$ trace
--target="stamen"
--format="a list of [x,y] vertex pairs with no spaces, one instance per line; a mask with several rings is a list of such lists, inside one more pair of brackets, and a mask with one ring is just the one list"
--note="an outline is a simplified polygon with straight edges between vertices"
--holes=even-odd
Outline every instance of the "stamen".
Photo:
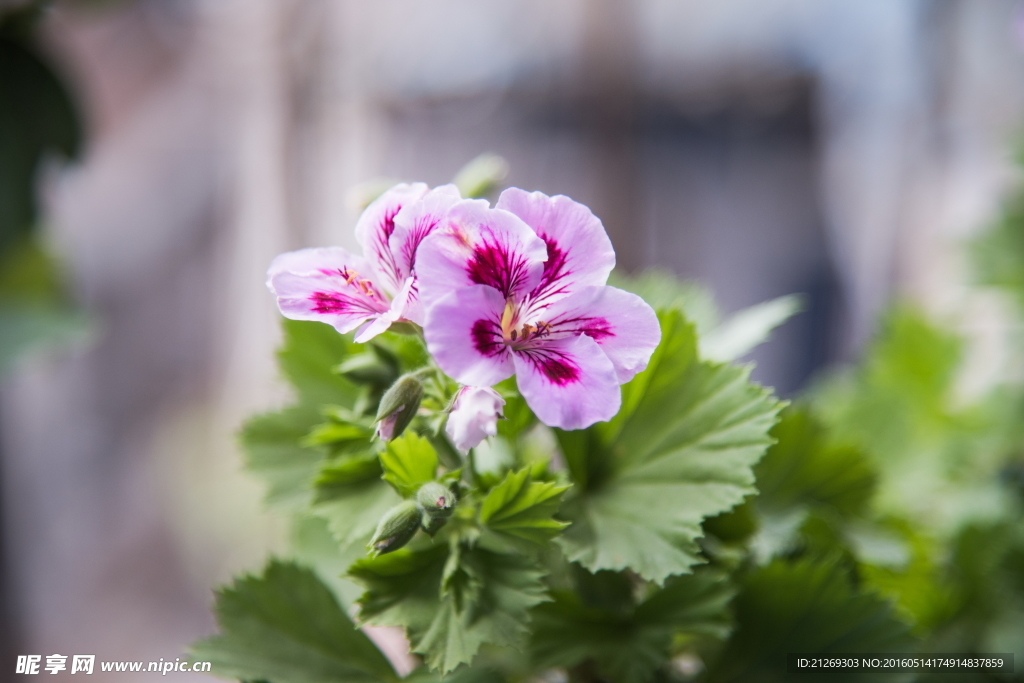
[[512,330],[511,330],[515,315],[515,307],[511,299],[508,299],[504,308],[501,320],[501,326],[503,337],[507,339],[510,338]]

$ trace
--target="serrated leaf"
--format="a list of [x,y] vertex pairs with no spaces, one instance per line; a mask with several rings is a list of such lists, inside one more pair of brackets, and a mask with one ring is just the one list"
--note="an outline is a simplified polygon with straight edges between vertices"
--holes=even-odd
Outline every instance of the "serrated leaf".
[[414,652],[423,655],[429,667],[445,674],[463,663],[470,662],[482,644],[487,643],[503,646],[519,646],[526,637],[530,608],[547,599],[540,568],[525,556],[494,553],[480,548],[463,549],[459,561],[469,567],[479,583],[479,596],[469,605],[459,607],[451,594],[442,595],[442,583],[446,572],[450,577],[454,570],[448,564],[449,550],[440,546],[424,551],[400,550],[390,554],[357,562],[350,570],[350,575],[368,589],[360,599],[360,618],[368,624],[405,627]]
[[353,485],[380,477],[382,472],[381,463],[377,453],[371,452],[354,456],[335,459],[322,462],[315,479],[314,484],[321,498],[331,497],[336,487]]
[[682,281],[669,271],[655,268],[647,270],[636,276],[626,276],[617,271],[613,272],[607,284],[635,293],[640,296],[653,308],[658,311],[677,310],[695,325],[698,333],[702,336],[708,333],[718,325],[720,314],[712,293],[705,285],[691,281]]
[[382,516],[391,508],[402,500],[387,483],[380,479],[373,478],[355,484],[321,487],[317,492],[318,498],[312,509],[313,513],[326,520],[328,528],[344,551],[353,545],[365,546],[375,530]]
[[355,386],[331,371],[348,353],[352,343],[329,326],[314,322],[286,320],[282,322],[284,341],[277,357],[282,370],[297,391],[297,404],[278,412],[261,415],[249,420],[243,427],[240,438],[245,452],[246,466],[268,483],[267,504],[296,511],[305,507],[313,500],[313,482],[325,454],[324,450],[312,446],[304,447],[310,433],[323,422],[322,405],[352,406],[357,394]]
[[[791,563],[777,560],[747,577],[735,602],[736,628],[716,664],[710,668],[708,679],[711,683],[724,683],[728,681],[787,681],[793,678],[786,671],[786,653],[828,654],[907,651],[914,643],[908,635],[908,625],[895,617],[892,604],[876,594],[856,591],[844,567],[833,562],[804,560]],[[868,676],[878,677],[876,671]]]
[[864,453],[854,446],[831,443],[823,426],[805,409],[792,409],[783,412],[780,420],[770,434],[777,440],[754,469],[760,494],[756,500],[758,507],[770,511],[777,511],[802,505],[826,505],[845,515],[858,514],[865,509],[873,494],[878,477],[872,464]]
[[383,469],[383,478],[393,486],[398,493],[404,497],[412,497],[423,484],[434,480],[438,465],[438,455],[429,440],[410,430],[397,439],[389,441],[385,450],[381,453],[380,458]]
[[245,454],[245,462],[248,469],[266,481],[268,489],[265,499],[267,504],[285,509],[296,510],[303,508],[312,500],[313,494],[312,482],[316,475],[323,456],[318,450],[299,446],[302,437],[321,419],[316,410],[302,406],[296,406],[277,412],[256,416],[245,423],[240,435]]
[[341,548],[327,527],[326,520],[318,516],[306,514],[292,516],[289,538],[291,550],[295,561],[314,570],[318,576],[334,593],[345,612],[351,614],[351,608],[363,590],[346,576],[347,569],[354,562],[366,556],[367,552],[366,547],[353,545],[346,548]]
[[714,361],[731,361],[742,357],[767,340],[773,330],[806,308],[802,297],[798,295],[787,295],[752,306],[736,313],[701,338],[700,343],[701,356]]
[[752,468],[772,441],[769,434],[781,406],[768,391],[748,381],[749,368],[699,361],[693,329],[676,310],[660,314],[663,341],[654,354],[647,369],[623,388],[623,407],[614,419],[581,432],[556,432],[575,483],[583,490],[563,506],[563,516],[574,523],[558,539],[569,557],[591,570],[629,568],[643,577],[660,583],[672,574],[688,573],[693,565],[703,562],[695,540],[702,535],[701,521],[731,508],[755,491]]
[[330,591],[311,571],[295,564],[272,560],[260,576],[246,576],[236,579],[232,586],[217,591],[215,609],[221,634],[200,641],[192,647],[192,656],[197,660],[212,662],[212,674],[225,678],[296,683],[392,682],[399,680],[387,659],[364,634],[355,628]]
[[[587,661],[593,662],[602,678],[623,683],[642,683],[652,680],[652,675],[669,663],[673,638],[677,634],[706,634],[721,638],[727,634],[730,624],[728,605],[736,591],[719,573],[701,572],[693,575],[674,577],[640,604],[616,609],[588,604],[585,593],[560,592],[554,595],[554,601],[535,607],[530,649],[532,661],[536,668],[573,667]],[[604,575],[619,576],[608,572],[601,572],[597,576]]]
[[302,440],[301,445],[306,446],[347,446],[351,444],[368,445],[373,434],[372,430],[363,425],[333,420],[315,426],[306,437]]
[[561,486],[551,482],[533,482],[529,468],[515,472],[509,472],[505,479],[488,493],[480,508],[480,522],[493,531],[541,544],[557,536],[569,524],[553,518],[561,502],[562,496],[570,486]]
[[296,390],[299,402],[308,405],[339,405],[351,408],[359,395],[359,388],[335,372],[335,368],[351,354],[358,352],[359,348],[347,335],[342,335],[330,326],[319,322],[282,319],[284,342],[278,353],[278,364],[287,379]]

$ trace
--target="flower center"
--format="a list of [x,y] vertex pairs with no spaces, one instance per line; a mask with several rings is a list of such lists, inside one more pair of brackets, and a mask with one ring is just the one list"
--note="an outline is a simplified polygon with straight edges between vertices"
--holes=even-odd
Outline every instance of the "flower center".
[[510,298],[506,303],[501,320],[501,327],[503,339],[507,345],[519,345],[523,343],[548,336],[551,331],[551,324],[540,320],[534,325],[526,323],[519,325],[519,311]]
[[372,299],[381,300],[383,299],[370,279],[361,277],[357,271],[348,268],[344,268],[339,272],[347,285],[355,285],[365,295]]

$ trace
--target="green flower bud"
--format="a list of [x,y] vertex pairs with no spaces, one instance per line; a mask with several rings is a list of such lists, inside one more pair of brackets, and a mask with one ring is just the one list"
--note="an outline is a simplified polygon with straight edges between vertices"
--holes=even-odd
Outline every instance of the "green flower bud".
[[378,423],[377,432],[378,437],[384,440],[390,440],[401,435],[417,413],[423,394],[423,387],[420,381],[412,374],[408,374],[399,378],[388,390],[383,396],[380,402],[376,418]]
[[387,511],[381,519],[368,546],[379,555],[387,554],[399,549],[408,543],[415,534],[420,525],[422,512],[414,501],[406,500]]
[[428,482],[418,489],[416,500],[418,504],[426,513],[432,517],[448,518],[454,510],[456,501],[452,492],[442,484],[435,482]]
[[421,520],[421,525],[424,531],[432,537],[447,523],[449,517],[431,516],[428,512],[424,511]]

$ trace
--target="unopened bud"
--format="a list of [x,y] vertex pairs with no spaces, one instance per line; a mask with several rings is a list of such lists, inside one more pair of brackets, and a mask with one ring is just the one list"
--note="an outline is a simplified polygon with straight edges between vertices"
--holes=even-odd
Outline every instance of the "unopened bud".
[[415,534],[420,525],[422,512],[413,500],[405,500],[387,511],[381,519],[369,545],[379,556],[399,549],[408,543]]
[[497,424],[501,416],[501,410],[506,401],[491,387],[479,387],[465,386],[460,388],[452,404],[446,427],[446,431],[456,447],[464,453],[480,444],[485,438],[496,435],[498,431]]
[[428,482],[418,489],[416,501],[426,514],[433,518],[447,519],[453,513],[456,501],[452,492],[442,484],[435,482]]
[[425,533],[432,537],[449,521],[447,517],[432,516],[428,513],[424,511],[422,515],[421,525]]
[[376,418],[378,423],[377,432],[378,437],[385,440],[390,440],[401,435],[417,413],[423,394],[423,387],[420,381],[412,374],[407,374],[399,378],[385,393],[381,399]]

